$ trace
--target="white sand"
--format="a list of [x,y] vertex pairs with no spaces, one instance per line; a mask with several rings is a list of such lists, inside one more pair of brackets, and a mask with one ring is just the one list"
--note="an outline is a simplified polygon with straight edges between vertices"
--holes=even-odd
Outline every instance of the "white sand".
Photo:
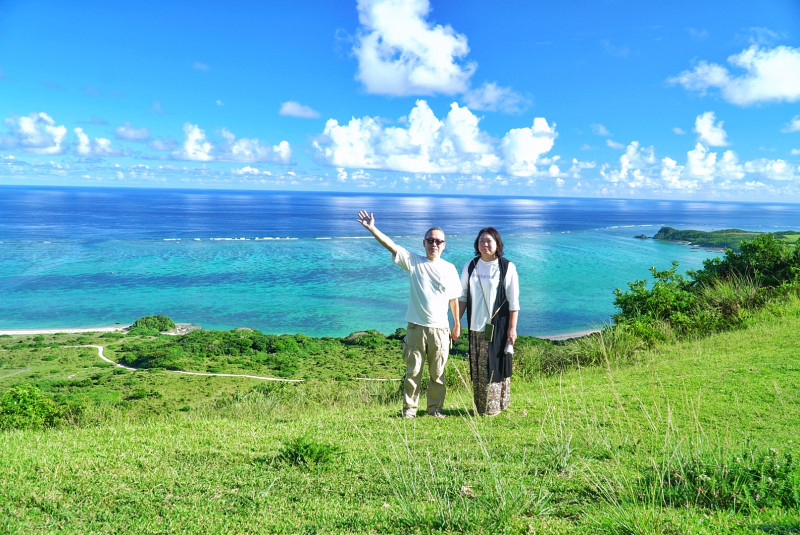
[[115,326],[95,327],[67,328],[41,329],[30,329],[8,330],[0,330],[0,335],[34,335],[45,334],[68,333],[81,333],[104,332],[115,332],[122,331],[131,326],[129,325],[113,325]]

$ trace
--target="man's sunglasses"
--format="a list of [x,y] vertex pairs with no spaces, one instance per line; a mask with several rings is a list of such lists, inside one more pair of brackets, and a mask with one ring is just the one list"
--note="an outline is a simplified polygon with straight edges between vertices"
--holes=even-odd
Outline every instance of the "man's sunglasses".
[[445,240],[442,240],[430,238],[426,238],[425,241],[429,244],[431,245],[436,244],[437,246],[445,243]]

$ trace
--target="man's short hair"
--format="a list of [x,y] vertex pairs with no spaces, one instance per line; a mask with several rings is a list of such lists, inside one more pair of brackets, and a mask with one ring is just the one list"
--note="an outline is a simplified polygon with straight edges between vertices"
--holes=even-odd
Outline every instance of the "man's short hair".
[[436,226],[430,228],[425,232],[424,237],[427,238],[432,231],[437,230],[442,232],[443,235],[444,233],[443,228]]

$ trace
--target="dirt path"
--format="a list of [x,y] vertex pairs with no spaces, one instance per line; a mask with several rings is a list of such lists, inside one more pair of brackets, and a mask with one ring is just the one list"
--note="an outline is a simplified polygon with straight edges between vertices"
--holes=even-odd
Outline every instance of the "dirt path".
[[[164,370],[167,372],[187,375],[204,376],[233,377],[237,377],[248,378],[267,381],[288,382],[303,382],[303,379],[289,379],[265,377],[260,376],[237,374],[213,373],[192,372],[175,370]],[[140,369],[125,366],[108,359],[103,353],[103,346],[95,345],[81,345],[77,346],[65,346],[68,347],[91,347],[97,349],[100,358],[105,361],[113,365],[127,370],[136,371]]]

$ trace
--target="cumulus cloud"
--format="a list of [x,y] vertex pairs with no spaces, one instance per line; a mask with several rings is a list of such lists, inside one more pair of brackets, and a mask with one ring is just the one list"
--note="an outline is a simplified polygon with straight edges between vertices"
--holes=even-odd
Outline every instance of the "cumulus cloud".
[[425,100],[419,100],[405,121],[407,127],[385,127],[381,121],[373,117],[353,118],[347,125],[341,125],[334,119],[328,119],[324,131],[325,141],[314,143],[322,158],[333,167],[346,168],[382,169],[418,173],[441,172],[455,172],[477,166],[482,167],[489,166],[495,157],[490,146],[478,128],[478,119],[469,110],[454,103],[444,121],[437,119]]
[[267,161],[279,163],[290,163],[292,154],[290,146],[286,140],[277,145],[270,146],[254,138],[241,138],[237,139],[229,130],[223,129],[221,134],[225,142],[220,146],[220,153],[218,159],[226,161],[260,162]]
[[64,143],[68,128],[62,125],[56,125],[55,121],[46,113],[41,112],[22,117],[13,117],[5,119],[5,123],[9,130],[9,136],[2,140],[2,146],[9,148],[21,148],[33,154],[46,155],[53,155],[60,154],[65,150]]
[[450,26],[434,25],[425,20],[431,8],[428,0],[358,0],[358,10],[360,27],[353,50],[358,62],[357,79],[362,82],[369,93],[398,96],[443,94],[450,95],[466,92],[468,83],[476,67],[474,63],[461,61],[469,52],[466,36],[455,32]]
[[502,87],[493,82],[489,83],[485,83],[477,89],[471,89],[464,94],[464,101],[468,108],[477,110],[496,111],[513,114],[519,114],[526,110],[530,104],[529,100],[523,96],[509,88]]
[[268,171],[263,171],[250,166],[246,166],[240,169],[235,169],[231,172],[236,175],[242,175],[265,176],[272,176],[272,173]]
[[180,150],[174,152],[173,156],[178,159],[193,161],[203,161],[205,162],[213,160],[211,153],[213,147],[211,143],[207,141],[205,131],[198,126],[187,122],[183,127],[185,138],[184,142]]
[[657,175],[655,153],[653,147],[641,147],[638,141],[633,141],[626,148],[626,152],[619,158],[619,168],[613,168],[608,164],[604,164],[600,170],[600,174],[605,180],[628,189],[635,190],[654,187],[656,183],[653,177]]
[[216,145],[207,139],[205,131],[198,126],[186,122],[183,127],[185,139],[180,149],[173,152],[173,158],[184,160],[206,162],[215,161],[260,162],[290,163],[292,154],[288,141],[283,141],[276,145],[271,146],[253,138],[238,138],[232,133],[226,129],[222,129],[221,134],[223,141]]
[[150,140],[150,133],[148,128],[144,127],[136,129],[132,127],[130,123],[127,122],[115,130],[115,137],[118,139],[128,141],[135,141],[140,142]]
[[78,139],[78,144],[75,151],[81,156],[86,157],[93,157],[114,156],[119,155],[122,153],[112,148],[110,140],[105,138],[98,138],[92,139],[86,134],[82,128],[78,127],[73,130]]
[[531,128],[511,129],[504,137],[502,141],[502,150],[507,171],[514,176],[528,177],[537,174],[537,166],[543,163],[547,164],[551,163],[541,161],[542,156],[551,150],[557,136],[555,129],[555,122],[551,127],[544,118],[536,117]]
[[745,72],[738,74],[730,72],[727,68],[718,64],[701,61],[693,70],[681,72],[678,76],[668,79],[672,83],[679,84],[688,90],[698,91],[704,94],[710,89],[717,88],[724,99],[731,103],[744,106],[764,102],[794,102],[800,99],[800,48],[781,46],[770,49],[764,49],[757,45],[753,45],[747,49],[728,58],[729,64]]
[[760,178],[772,181],[787,182],[796,182],[800,177],[800,166],[791,164],[781,159],[775,160],[761,159],[751,161],[744,163],[744,169],[749,173],[754,174]]
[[792,119],[789,123],[788,122],[782,130],[783,133],[789,133],[800,132],[800,116],[796,115]]
[[404,126],[385,126],[384,121],[371,117],[353,118],[345,125],[332,118],[327,121],[322,137],[314,143],[320,157],[329,165],[343,169],[378,169],[414,173],[475,174],[505,171],[514,176],[530,176],[535,174],[551,172],[550,168],[540,172],[540,165],[552,166],[555,159],[542,158],[552,147],[556,136],[555,125],[550,126],[544,118],[535,119],[532,127],[510,130],[499,143],[479,128],[479,119],[468,109],[453,102],[445,118],[439,120],[424,100],[418,100],[408,116],[399,122]]
[[308,106],[299,103],[295,101],[288,101],[281,104],[279,114],[283,116],[288,116],[300,118],[317,118],[320,116],[319,112]]
[[728,146],[727,134],[723,128],[724,121],[720,121],[715,124],[716,119],[714,112],[706,112],[696,117],[694,131],[698,134],[700,142],[712,146]]
[[611,135],[610,131],[603,125],[598,123],[590,124],[591,129],[596,135],[604,137],[610,137]]

